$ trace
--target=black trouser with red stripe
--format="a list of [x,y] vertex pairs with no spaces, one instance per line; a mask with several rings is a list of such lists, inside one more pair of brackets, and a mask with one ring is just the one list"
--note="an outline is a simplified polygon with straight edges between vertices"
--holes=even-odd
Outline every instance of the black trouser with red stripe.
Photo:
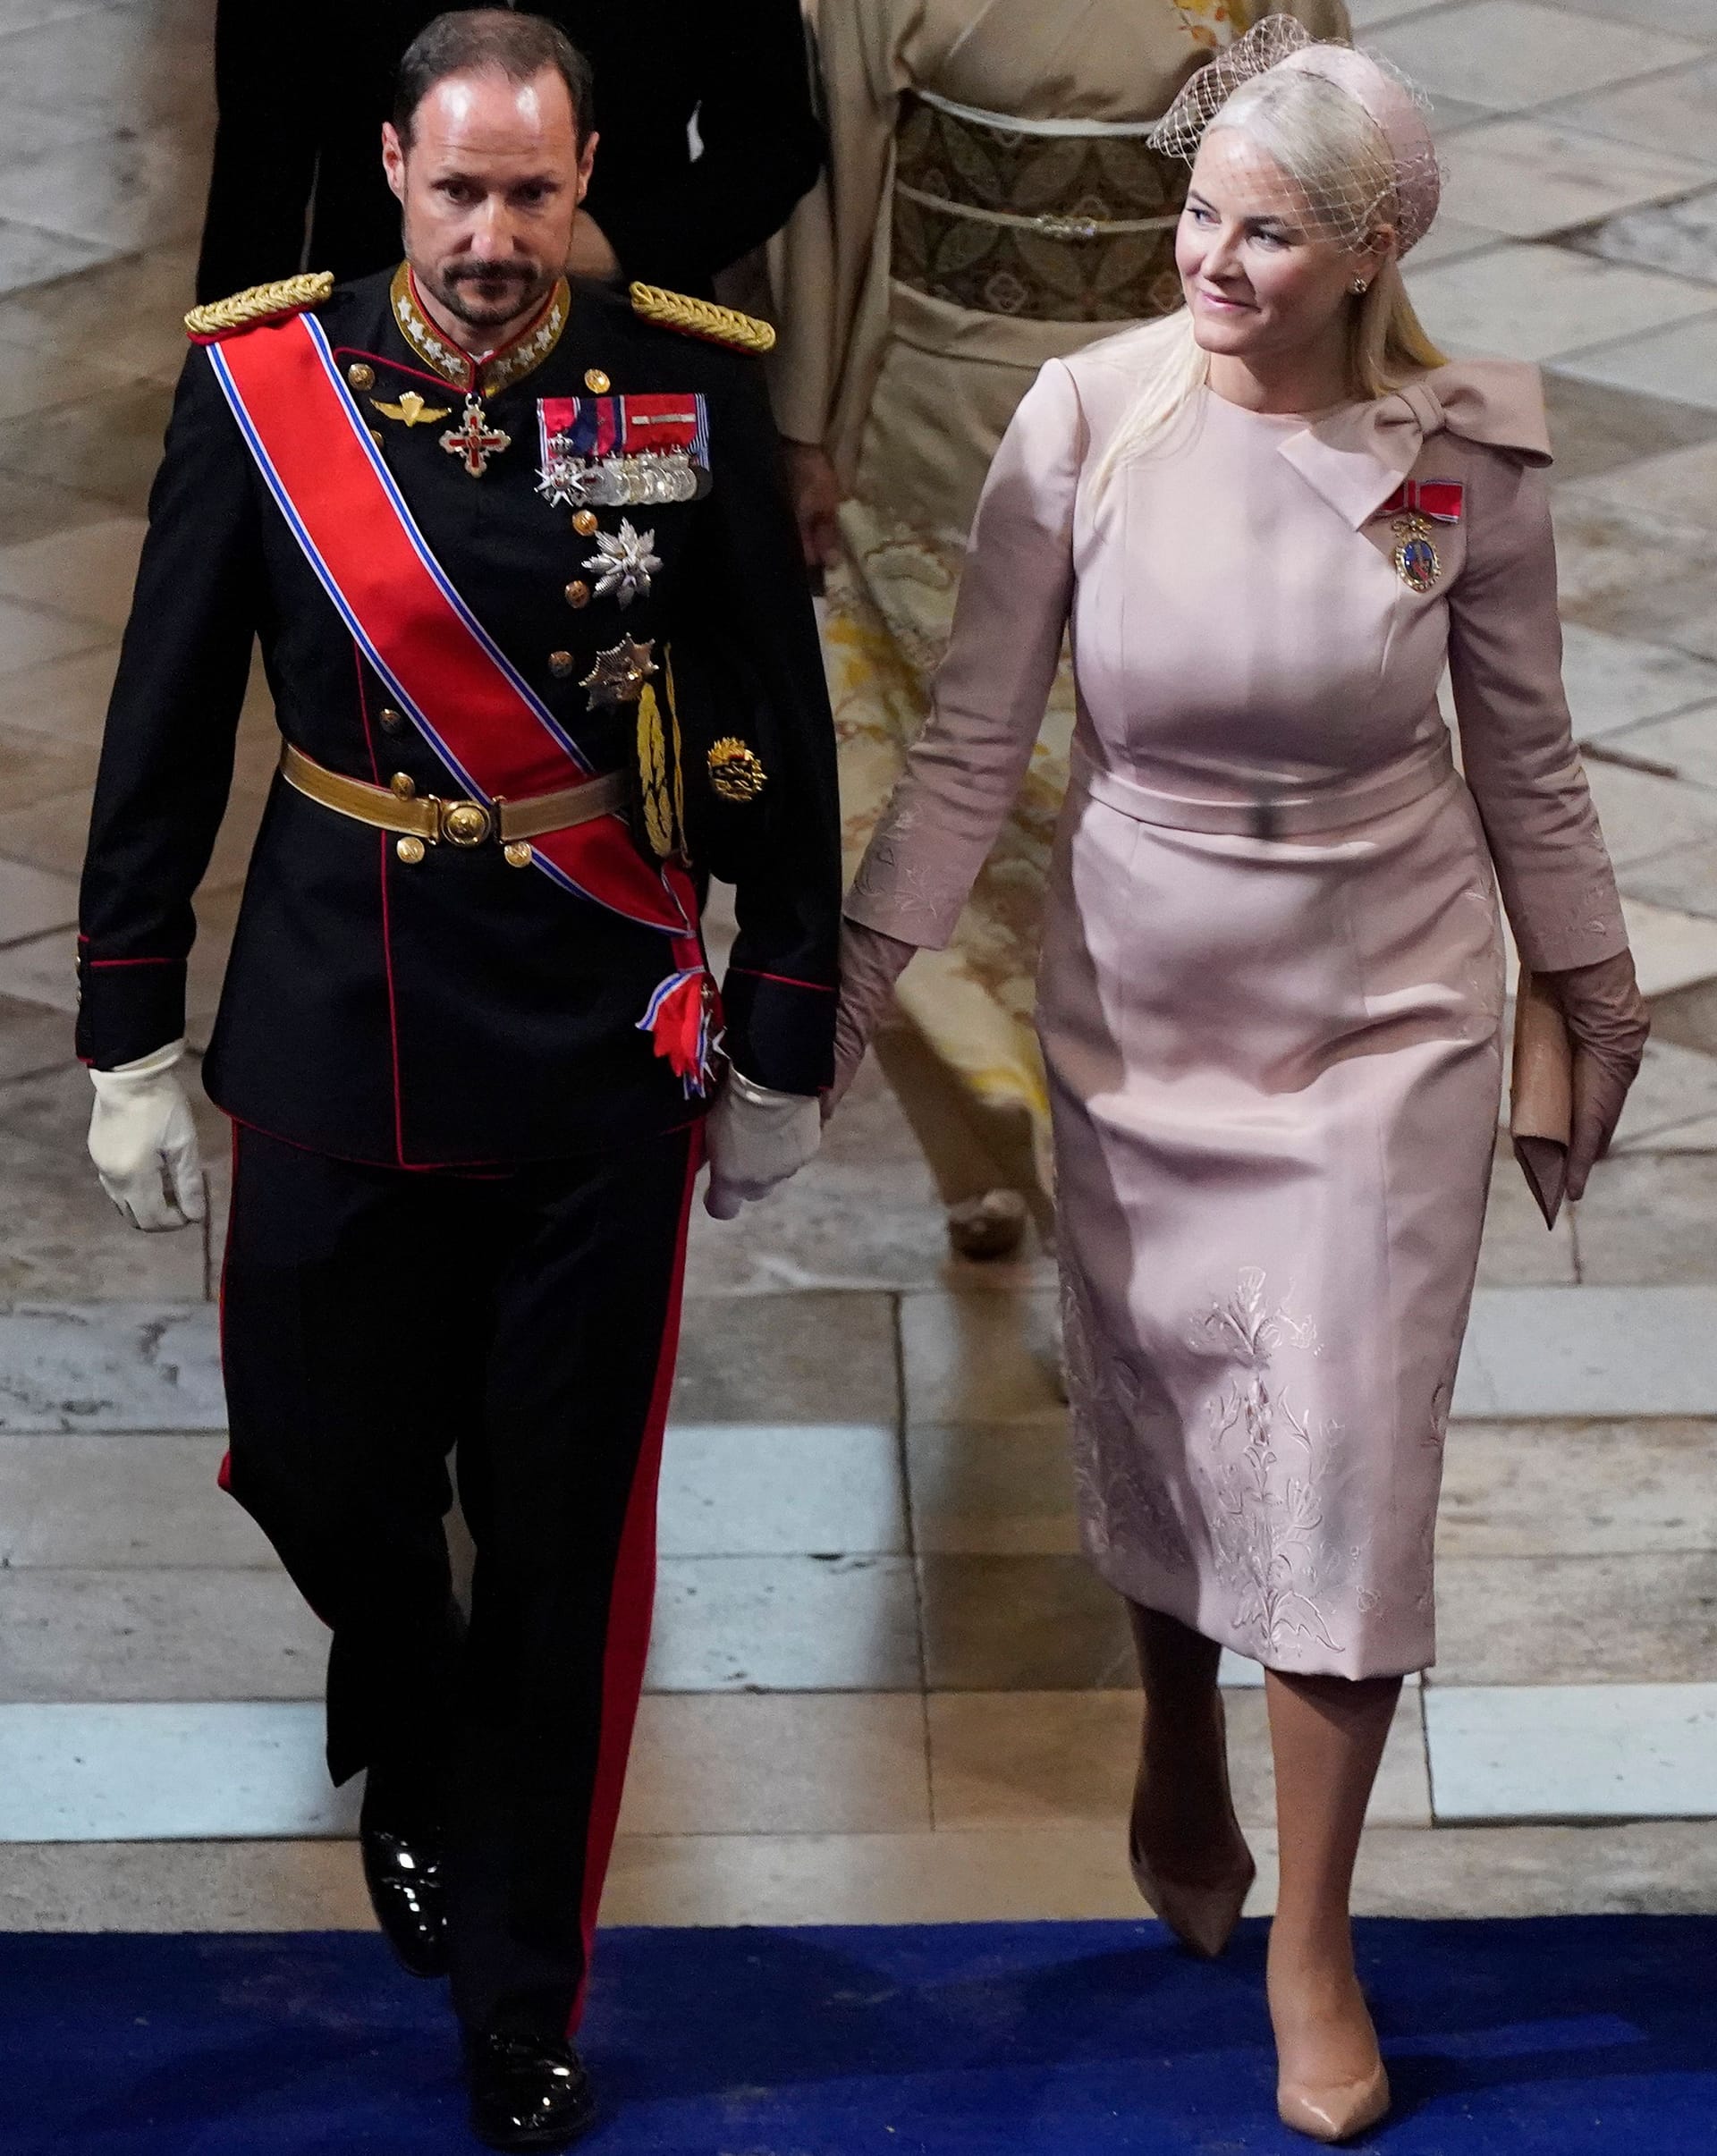
[[[578,2018],[642,1674],[654,1585],[656,1475],[677,1337],[685,1234],[700,1138],[689,1129],[591,1158],[492,1172],[416,1172],[349,1164],[239,1129],[224,1294],[224,1361],[231,1424],[230,1489],[267,1534],[297,1585],[334,1633],[328,1672],[328,1759],[336,1782],[378,1759],[446,1768],[453,2003],[466,2025],[558,2035]],[[444,1530],[451,1453],[477,1553],[469,1635],[453,1610]]]

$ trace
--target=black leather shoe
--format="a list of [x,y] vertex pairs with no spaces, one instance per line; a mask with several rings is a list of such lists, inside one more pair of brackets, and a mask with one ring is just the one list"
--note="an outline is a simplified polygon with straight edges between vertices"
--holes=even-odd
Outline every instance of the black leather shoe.
[[472,2130],[486,2145],[498,2150],[537,2150],[562,2148],[586,2132],[595,2122],[597,2110],[588,2078],[576,2051],[566,2042],[529,2034],[467,2032],[464,2036]]
[[447,1974],[448,1956],[444,1865],[439,1836],[423,1832],[406,1834],[364,1823],[359,1834],[364,1873],[371,1904],[381,1928],[399,1962],[412,1975],[433,1978]]

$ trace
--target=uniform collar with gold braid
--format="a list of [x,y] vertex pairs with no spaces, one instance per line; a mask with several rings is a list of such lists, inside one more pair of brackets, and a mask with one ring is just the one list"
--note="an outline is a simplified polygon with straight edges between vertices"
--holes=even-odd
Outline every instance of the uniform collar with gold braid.
[[390,295],[397,327],[416,353],[441,376],[466,394],[493,397],[535,370],[554,351],[566,326],[570,310],[570,288],[564,277],[557,282],[544,307],[529,326],[506,344],[476,359],[441,336],[421,303],[409,264],[402,262],[393,278]]

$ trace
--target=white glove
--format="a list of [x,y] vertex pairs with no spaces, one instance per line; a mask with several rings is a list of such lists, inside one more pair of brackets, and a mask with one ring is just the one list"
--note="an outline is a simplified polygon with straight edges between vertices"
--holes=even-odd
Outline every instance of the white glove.
[[761,1199],[807,1163],[819,1149],[822,1123],[818,1096],[781,1093],[758,1086],[731,1066],[723,1087],[705,1123],[710,1176],[704,1203],[710,1216],[725,1221],[736,1217],[744,1203]]
[[206,1196],[199,1147],[189,1100],[175,1070],[187,1047],[183,1037],[114,1070],[89,1071],[97,1096],[87,1142],[104,1190],[135,1227],[150,1232],[176,1229],[205,1218]]

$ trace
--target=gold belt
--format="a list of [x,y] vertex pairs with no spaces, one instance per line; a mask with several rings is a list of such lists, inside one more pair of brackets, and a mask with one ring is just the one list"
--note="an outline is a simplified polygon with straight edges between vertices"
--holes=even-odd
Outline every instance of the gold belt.
[[529,840],[583,824],[622,808],[628,799],[630,781],[623,772],[603,774],[575,787],[512,800],[444,799],[437,796],[418,796],[409,779],[393,787],[376,785],[325,769],[290,743],[283,745],[279,768],[287,783],[318,804],[367,824],[419,842],[419,851],[401,853],[407,860],[421,858],[420,846],[444,843],[471,849],[495,841],[502,845],[511,864],[526,867],[530,859]]

